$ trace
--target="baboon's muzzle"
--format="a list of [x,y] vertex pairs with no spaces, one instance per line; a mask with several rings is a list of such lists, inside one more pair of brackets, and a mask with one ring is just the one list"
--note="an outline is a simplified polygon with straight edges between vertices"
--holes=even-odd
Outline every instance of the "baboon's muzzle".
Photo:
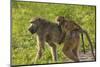
[[31,27],[27,30],[30,30],[28,31],[32,33],[30,34],[34,34],[36,31],[36,29]]

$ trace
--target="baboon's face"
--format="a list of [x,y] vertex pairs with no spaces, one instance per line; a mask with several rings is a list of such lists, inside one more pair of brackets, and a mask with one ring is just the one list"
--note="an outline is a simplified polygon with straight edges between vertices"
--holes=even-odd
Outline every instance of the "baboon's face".
[[33,34],[37,31],[37,27],[33,24],[31,22],[29,29],[28,30]]
[[60,25],[63,23],[65,18],[62,16],[57,16],[56,19],[57,23],[58,21]]
[[32,34],[36,33],[38,29],[39,25],[39,21],[40,23],[39,19],[40,18],[33,20],[30,21],[30,23],[31,23],[28,29]]

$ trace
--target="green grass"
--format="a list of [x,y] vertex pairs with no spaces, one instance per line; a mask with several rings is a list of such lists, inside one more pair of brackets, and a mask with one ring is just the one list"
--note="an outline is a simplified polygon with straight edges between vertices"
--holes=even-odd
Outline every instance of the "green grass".
[[[27,29],[28,29],[29,23],[30,25],[29,20],[33,17],[35,17],[40,16],[46,19],[51,21],[55,21],[55,17],[61,15],[73,20],[77,21],[77,22],[83,29],[87,30],[94,45],[95,47],[95,22],[96,24],[95,19],[96,19],[95,16],[95,8],[96,10],[95,6],[85,6],[75,5],[59,4],[55,4],[41,3],[25,2],[15,2],[15,0],[12,4],[12,65],[23,64],[32,64],[34,61],[37,50],[36,41],[36,36],[33,36],[29,33]],[[46,48],[44,52],[44,56],[39,60],[38,60],[37,64],[49,63],[53,63],[51,57],[50,49],[47,45],[45,48]],[[61,51],[62,46],[58,46],[58,61],[63,62],[64,59],[63,58],[64,56],[62,52]],[[89,50],[87,44],[88,46],[88,43],[86,39],[85,40],[85,46],[87,50]]]

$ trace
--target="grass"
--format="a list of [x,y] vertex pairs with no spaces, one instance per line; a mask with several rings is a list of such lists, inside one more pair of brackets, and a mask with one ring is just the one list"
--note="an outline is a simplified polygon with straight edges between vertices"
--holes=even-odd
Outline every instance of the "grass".
[[[70,19],[72,19],[78,23],[83,29],[87,30],[91,38],[92,42],[94,45],[95,47],[95,22],[96,24],[95,19],[95,8],[96,10],[95,6],[87,6],[75,5],[59,4],[54,4],[42,3],[26,2],[15,2],[15,0],[12,4],[12,48],[11,46],[12,50],[12,57],[11,55],[12,61],[12,65],[17,65],[28,64],[32,64],[34,61],[37,50],[36,41],[36,33],[32,38],[32,35],[27,31],[29,30],[27,30],[30,23],[29,24],[29,20],[33,17],[41,16],[42,17],[46,19],[51,21],[55,21],[55,17],[59,15],[65,16],[66,17]],[[51,57],[50,49],[47,44],[45,48],[45,50],[43,55],[45,55],[39,60],[38,60],[37,64],[53,63]],[[58,46],[58,61],[63,62],[64,60],[64,56],[62,52],[61,53],[61,48],[64,46]],[[89,50],[87,44],[88,46],[88,43],[86,39],[85,40],[85,46],[87,50]],[[82,51],[82,48],[81,49]]]

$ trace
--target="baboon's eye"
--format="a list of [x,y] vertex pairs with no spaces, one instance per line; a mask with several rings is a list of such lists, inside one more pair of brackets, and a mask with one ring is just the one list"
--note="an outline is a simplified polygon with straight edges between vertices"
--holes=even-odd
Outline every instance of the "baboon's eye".
[[32,21],[29,23],[34,23]]

